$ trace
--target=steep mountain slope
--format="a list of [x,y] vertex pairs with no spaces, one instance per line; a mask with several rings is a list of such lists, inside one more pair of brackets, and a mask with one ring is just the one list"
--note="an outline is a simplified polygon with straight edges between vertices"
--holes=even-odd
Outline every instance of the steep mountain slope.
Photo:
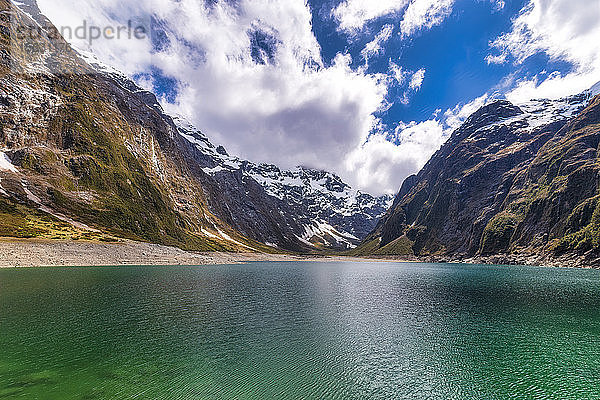
[[[259,184],[268,196],[269,200],[261,200],[275,206],[286,219],[286,223],[292,230],[295,237],[307,245],[320,247],[343,248],[355,247],[375,227],[378,220],[388,210],[392,200],[391,196],[376,197],[354,190],[337,176],[331,173],[300,167],[293,170],[283,170],[274,165],[253,163],[228,154],[224,148],[214,146],[204,134],[182,118],[174,118],[180,133],[197,150],[196,161],[204,172],[220,183],[219,186],[231,188],[242,185],[248,185],[248,181]],[[234,226],[244,232],[248,229],[233,222]],[[276,243],[273,239],[262,237],[260,241]],[[235,206],[245,207],[249,202]],[[237,177],[234,181],[231,176]]]
[[594,89],[579,95],[555,101],[537,100],[516,106],[506,101],[497,101],[478,110],[458,129],[418,174],[405,181],[392,207],[357,253],[393,254],[426,256],[432,255],[455,259],[477,256],[505,255],[529,253],[552,258],[567,254],[595,258],[600,248],[597,230],[598,198],[598,152],[600,99]]
[[[97,61],[92,54],[79,54],[52,31],[52,25],[40,12],[34,0],[20,0],[17,8],[5,0],[0,0],[2,15],[0,47],[3,55],[0,73],[0,211],[0,235],[60,238],[114,235],[202,250],[256,250],[271,251],[275,248],[306,252],[323,247],[345,249],[357,243],[374,227],[378,217],[385,212],[389,198],[376,198],[352,190],[334,175],[314,170],[281,171],[273,165],[258,165],[227,155],[224,149],[215,147],[198,130],[179,120],[177,124],[163,112],[154,95],[140,88],[127,77]],[[23,26],[32,26],[39,34],[24,40],[16,30]]]
[[[172,120],[163,114],[153,95],[138,88],[133,84],[96,71],[78,56],[63,39],[48,32],[52,25],[39,13],[34,1],[20,2],[27,14],[5,0],[0,0],[1,15],[0,44],[2,55],[0,66],[0,182],[0,235],[33,237],[89,237],[104,232],[116,236],[144,240],[200,250],[216,250],[269,249],[240,235],[209,211],[202,178],[205,174],[195,166],[193,155],[183,151],[186,141],[178,135]],[[33,26],[39,33],[25,40],[16,31],[23,26]]]

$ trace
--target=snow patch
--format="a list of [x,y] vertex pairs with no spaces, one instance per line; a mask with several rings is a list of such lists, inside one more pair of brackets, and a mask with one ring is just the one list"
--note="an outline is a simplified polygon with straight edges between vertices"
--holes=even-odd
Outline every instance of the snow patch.
[[76,49],[77,52],[80,58],[99,72],[105,73],[111,75],[115,75],[124,77],[126,76],[116,69],[101,61],[96,55],[91,52],[80,49]]
[[204,228],[202,228],[201,231],[205,236],[215,239],[221,239],[220,237],[210,232]]
[[302,237],[300,237],[296,235],[295,235],[298,240],[303,243],[311,247],[314,247],[314,245],[310,242]]
[[555,100],[543,99],[536,99],[521,103],[517,105],[524,113],[485,126],[475,131],[478,133],[484,133],[495,129],[499,126],[508,126],[517,123],[524,123],[526,127],[522,128],[531,131],[556,122],[563,121],[576,117],[589,103],[592,97],[594,90],[600,92],[600,82],[593,88],[577,95]]
[[55,212],[49,208],[45,206],[40,206],[39,209],[40,210],[55,217],[56,218],[73,226],[80,229],[96,233],[101,233],[101,231],[90,227],[83,223],[78,222],[62,214]]
[[331,237],[339,244],[345,244],[348,248],[353,248],[357,247],[352,243],[352,240],[360,240],[353,235],[346,232],[340,232],[328,223],[324,221],[317,221],[311,225],[305,226],[305,232],[302,238],[304,243],[315,237],[318,237],[327,242],[327,236]]
[[254,251],[255,249],[237,241],[228,235],[217,227],[213,225],[213,227],[218,233],[218,235],[210,232],[204,228],[201,229],[201,232],[206,236],[210,238],[219,240],[223,240],[234,243],[249,250]]
[[41,205],[41,201],[39,197],[33,194],[27,187],[24,182],[21,182],[21,185],[23,189],[27,196],[27,199],[30,201],[39,205]]
[[203,171],[207,174],[213,176],[218,173],[222,171],[227,170],[221,166],[217,166],[213,168],[202,168]]
[[0,151],[0,170],[13,172],[17,174],[18,171],[14,165],[13,165],[8,157],[4,152]]
[[573,101],[572,98],[567,98],[552,101],[548,100],[533,100],[520,105],[521,110],[525,112],[524,116],[529,124],[530,127],[534,129],[561,120],[573,118],[587,105],[588,101]]
[[216,228],[220,236],[227,241],[231,242],[248,249],[253,251],[254,249],[244,244],[239,242],[232,238],[228,235],[222,231],[218,228]]
[[27,5],[25,2],[17,0],[12,0],[13,4],[17,6],[23,14],[24,14],[31,19],[31,21],[35,23],[38,27],[40,26],[36,19],[32,14],[27,11],[26,10]]

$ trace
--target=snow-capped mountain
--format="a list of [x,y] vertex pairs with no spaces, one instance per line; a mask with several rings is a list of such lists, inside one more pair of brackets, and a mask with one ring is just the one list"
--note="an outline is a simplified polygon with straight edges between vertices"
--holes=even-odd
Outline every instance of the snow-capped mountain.
[[256,164],[228,154],[222,146],[216,146],[200,131],[182,117],[175,117],[174,120],[182,137],[195,146],[201,155],[197,160],[204,173],[217,178],[220,174],[238,172],[245,178],[254,180],[265,190],[268,195],[282,202],[299,213],[297,220],[301,221],[302,232],[296,236],[305,244],[330,247],[352,247],[358,243],[372,231],[380,217],[384,215],[394,198],[390,195],[377,197],[353,189],[335,174],[304,167],[298,167],[291,170],[285,170],[271,164]]
[[600,84],[583,93],[556,100],[534,100],[515,105],[505,100],[496,101],[481,108],[464,122],[418,174],[405,181],[391,208],[359,251],[370,254],[397,254],[440,257],[447,259],[468,257],[508,255],[526,250],[537,256],[555,257],[565,253],[575,254],[580,251],[600,250],[592,240],[599,228],[595,216],[598,209],[598,169],[597,160],[599,137]]
[[[94,55],[73,49],[62,38],[51,35],[52,25],[39,10],[34,0],[23,0],[13,3],[1,0],[6,16],[0,23],[0,50],[6,56],[0,64],[4,72],[0,80],[0,207],[12,217],[0,219],[0,232],[21,237],[87,237],[104,234],[178,246],[193,250],[248,251],[280,251],[274,248],[308,253],[320,247],[345,249],[354,245],[375,225],[376,218],[385,211],[385,201],[353,191],[335,175],[306,169],[282,171],[271,165],[257,165],[228,155],[224,148],[214,146],[196,129],[178,121],[178,127],[152,94],[118,71],[103,64]],[[9,46],[11,34],[18,25],[33,26],[40,34],[31,38],[30,46]],[[29,49],[47,49],[32,54]]]
[[[600,91],[600,83],[589,89],[579,94],[555,100],[547,99],[535,99],[515,105],[505,101],[502,102],[505,106],[509,114],[500,117],[496,114],[490,113],[488,115],[482,114],[478,115],[479,124],[487,118],[496,120],[484,125],[475,130],[478,133],[495,130],[500,126],[513,126],[525,131],[533,131],[539,128],[558,122],[567,120],[573,118],[585,108],[593,97]],[[501,108],[497,108],[493,112],[498,113]]]

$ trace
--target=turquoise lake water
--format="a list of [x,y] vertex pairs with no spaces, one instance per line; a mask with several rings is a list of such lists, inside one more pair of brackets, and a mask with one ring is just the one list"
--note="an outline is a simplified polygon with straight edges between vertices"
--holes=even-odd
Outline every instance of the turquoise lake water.
[[600,399],[600,272],[587,270],[431,264],[289,262],[207,267],[152,267],[17,269],[0,269],[0,399]]

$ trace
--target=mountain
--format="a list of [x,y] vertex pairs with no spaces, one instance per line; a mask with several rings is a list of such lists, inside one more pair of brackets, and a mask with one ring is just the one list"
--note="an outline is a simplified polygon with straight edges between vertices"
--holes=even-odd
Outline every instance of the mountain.
[[[171,245],[193,250],[274,251],[281,249],[304,252],[322,248],[346,248],[356,245],[375,225],[377,220],[385,211],[390,198],[377,198],[354,191],[333,174],[307,169],[283,171],[272,165],[257,165],[228,155],[223,147],[216,147],[198,130],[181,120],[167,115],[154,96],[117,71],[102,64],[90,54],[80,53],[70,47],[41,13],[34,0],[24,0],[13,3],[1,0],[0,38],[0,236],[63,238],[96,238],[109,240],[116,236]],[[17,29],[26,26],[37,34],[24,38]]]
[[598,146],[600,139],[600,99],[597,86],[581,94],[558,100],[534,100],[517,106],[507,101],[497,101],[481,108],[466,120],[418,174],[405,180],[391,208],[365,242],[357,249],[356,254],[370,254],[430,257],[442,260],[456,260],[487,257],[495,262],[547,262],[560,259],[575,259],[583,263],[593,263],[600,254],[600,222]]
[[[0,175],[0,236],[41,237],[53,239],[121,237],[154,242],[201,250],[239,250],[245,247],[262,248],[259,244],[238,235],[209,211],[200,181],[196,177],[191,157],[181,152],[176,128],[171,120],[163,115],[154,97],[148,93],[123,84],[93,69],[59,36],[51,32],[52,27],[32,1],[18,2],[25,12],[5,0],[1,0],[0,43],[0,157],[2,161]],[[229,232],[233,240],[203,236],[202,230]],[[23,36],[19,31],[25,28],[37,34]]]
[[[240,177],[237,184],[242,184],[246,181],[251,181],[259,184],[285,217],[293,217],[287,223],[292,229],[296,238],[308,246],[344,249],[354,247],[372,231],[391,204],[393,197],[388,195],[377,197],[353,189],[334,174],[324,171],[301,167],[291,170],[283,170],[273,164],[257,164],[229,155],[223,147],[213,145],[204,134],[183,118],[175,117],[179,132],[197,151],[196,161],[203,171],[224,186],[230,187],[236,184],[229,179],[233,175]],[[247,229],[233,222],[234,226],[243,232]],[[262,238],[262,242],[269,242],[270,238]]]

